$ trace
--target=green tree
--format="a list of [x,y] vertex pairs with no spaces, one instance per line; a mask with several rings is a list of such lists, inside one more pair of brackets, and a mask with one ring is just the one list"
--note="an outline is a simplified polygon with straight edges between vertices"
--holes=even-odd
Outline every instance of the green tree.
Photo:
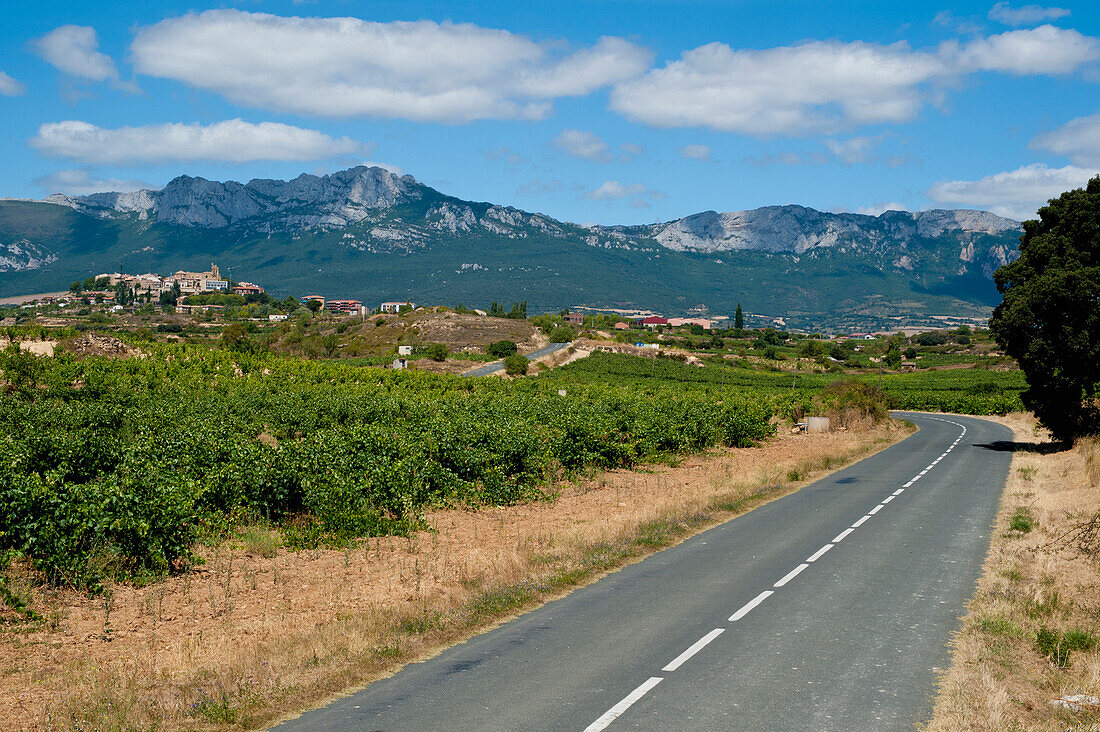
[[572,328],[568,326],[559,326],[552,329],[548,335],[550,342],[555,343],[566,343],[570,342],[576,338],[576,331]]
[[902,361],[901,344],[901,339],[898,335],[889,339],[885,353],[883,357],[885,365],[893,370],[898,367]]
[[490,344],[487,349],[487,353],[498,358],[503,358],[517,353],[518,348],[516,343],[510,340],[501,340]]
[[518,354],[514,354],[504,358],[504,366],[506,374],[515,376],[520,375],[525,375],[528,369],[529,363],[528,359],[524,356]]
[[320,311],[323,306],[321,301],[316,299],[310,299],[305,303],[305,307],[314,313]]
[[740,332],[744,329],[744,318],[741,304],[738,302],[735,313],[734,326],[736,330]]
[[1024,222],[1019,259],[998,269],[993,277],[1003,297],[990,322],[990,332],[1007,354],[1017,360],[1029,386],[1021,395],[1023,401],[1058,440],[1069,440],[1079,436],[1100,432],[1100,176],[1091,179],[1085,188],[1066,192],[1039,210],[1039,219]]
[[432,343],[424,347],[423,351],[431,360],[439,362],[445,361],[449,353],[448,345],[441,343]]

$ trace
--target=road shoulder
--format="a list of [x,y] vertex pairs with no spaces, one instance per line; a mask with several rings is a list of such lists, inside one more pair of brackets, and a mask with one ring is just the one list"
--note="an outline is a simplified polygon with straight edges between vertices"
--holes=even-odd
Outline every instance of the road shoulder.
[[1100,440],[1084,440],[1070,450],[1053,444],[1030,415],[1010,415],[1005,418],[986,418],[1012,427],[1015,439],[997,448],[1013,452],[1010,474],[1003,492],[989,553],[962,627],[952,641],[952,660],[941,681],[928,731],[1025,729],[1057,730],[1100,723],[1100,636],[1097,622],[1100,593],[1100,544],[1095,528],[1091,534],[1081,530],[1096,526],[1100,515]]

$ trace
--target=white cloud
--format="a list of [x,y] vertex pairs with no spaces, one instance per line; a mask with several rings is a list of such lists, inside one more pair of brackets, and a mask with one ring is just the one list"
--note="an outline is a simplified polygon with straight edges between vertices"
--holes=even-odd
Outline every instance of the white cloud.
[[1039,135],[1032,140],[1029,147],[1048,151],[1067,158],[1076,165],[1085,166],[1100,167],[1100,113],[1075,119],[1054,130]]
[[975,71],[1000,71],[1018,75],[1037,74],[1064,74],[1072,72],[1084,64],[1100,59],[1100,42],[1095,38],[1083,35],[1075,30],[1045,25],[1032,29],[1011,31],[972,41],[961,47],[947,43],[941,51],[945,57],[953,60],[959,69]]
[[610,106],[630,119],[659,127],[704,126],[719,130],[759,135],[799,134],[823,130],[828,131],[859,124],[906,121],[914,117],[922,104],[921,85],[947,72],[942,61],[934,54],[913,51],[904,42],[885,46],[860,42],[844,43],[830,41],[761,50],[736,50],[717,42],[684,52],[679,59],[613,89]]
[[962,18],[955,16],[951,10],[945,10],[937,12],[933,19],[934,24],[951,29],[960,34],[968,34],[977,32],[982,30],[982,26],[972,18],[968,17]]
[[875,137],[855,137],[844,140],[828,139],[823,141],[825,145],[840,162],[847,165],[872,161],[878,159],[877,150],[882,141],[882,136]]
[[667,198],[666,194],[658,190],[652,189],[641,183],[624,184],[614,180],[604,181],[597,189],[585,193],[584,198],[592,200],[616,200],[634,196],[656,199]]
[[513,150],[507,146],[499,146],[486,150],[483,154],[487,160],[499,160],[512,167],[521,167],[530,162],[529,158]]
[[52,194],[57,192],[73,195],[85,195],[101,192],[128,192],[159,187],[142,181],[95,177],[88,168],[76,169],[59,170],[35,180],[35,184]]
[[646,150],[644,145],[632,143],[623,143],[619,145],[620,153],[618,157],[620,162],[626,163],[631,162],[638,157],[645,154]]
[[598,136],[591,132],[574,129],[566,129],[553,139],[553,145],[570,156],[597,162],[609,162],[612,158],[608,144]]
[[1007,32],[966,42],[950,41],[930,50],[917,50],[902,42],[886,45],[861,42],[816,41],[766,49],[734,49],[722,43],[713,43],[683,52],[680,58],[612,88],[611,108],[634,121],[657,127],[702,127],[757,136],[829,134],[865,125],[904,122],[914,119],[924,104],[940,101],[944,89],[963,75],[987,70],[1017,74],[1065,74],[1100,59],[1100,41],[1075,31],[1044,25],[1037,28]]
[[260,160],[300,161],[324,159],[337,155],[361,152],[370,148],[348,138],[333,138],[318,131],[270,122],[255,124],[236,119],[207,125],[175,123],[137,127],[106,129],[81,121],[67,121],[43,124],[30,144],[46,156],[67,158],[86,163],[107,164],[134,164],[205,160],[239,163]]
[[1012,171],[1002,172],[973,181],[960,180],[936,182],[927,192],[928,198],[939,203],[970,206],[987,209],[999,215],[1019,220],[1034,218],[1037,210],[1049,200],[1068,190],[1081,187],[1097,174],[1098,169],[1069,166],[1061,168],[1050,168],[1042,164],[1032,164]]
[[910,211],[909,207],[904,204],[896,202],[880,202],[869,205],[871,206],[857,207],[854,211],[854,213],[874,216],[878,216],[887,211]]
[[689,144],[677,148],[678,154],[683,158],[704,161],[713,161],[713,150],[710,146],[703,144]]
[[564,186],[560,179],[543,180],[536,178],[520,186],[516,190],[516,195],[532,195],[557,192],[562,190]]
[[118,81],[118,73],[114,63],[110,57],[98,51],[98,42],[95,29],[88,26],[64,25],[31,42],[40,55],[49,63],[66,74],[95,81]]
[[1048,20],[1056,20],[1071,15],[1071,10],[1055,7],[1048,8],[1037,5],[1026,5],[1015,9],[1007,2],[997,2],[991,9],[988,14],[989,19],[1011,26],[1033,25]]
[[407,171],[403,167],[380,161],[365,160],[360,165],[368,167],[378,167],[399,176],[405,175]]
[[25,90],[23,84],[3,71],[0,71],[0,95],[11,96],[17,96],[23,94]]
[[195,87],[215,92],[238,104],[287,112],[334,117],[365,116],[457,123],[481,119],[541,119],[549,113],[553,98],[584,94],[642,73],[650,64],[651,52],[619,38],[603,37],[594,46],[566,55],[557,47],[536,43],[525,36],[470,24],[438,23],[427,21],[379,23],[352,18],[285,17],[232,10],[214,10],[169,19],[138,30],[130,49],[138,72],[178,80]]

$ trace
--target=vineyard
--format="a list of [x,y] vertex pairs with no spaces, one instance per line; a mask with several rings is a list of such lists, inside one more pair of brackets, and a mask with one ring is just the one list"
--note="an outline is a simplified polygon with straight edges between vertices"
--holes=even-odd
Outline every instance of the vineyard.
[[302,547],[412,529],[425,506],[447,504],[503,504],[547,496],[560,476],[584,468],[628,466],[664,453],[697,451],[716,445],[749,446],[773,433],[772,408],[749,394],[718,400],[705,390],[685,389],[675,379],[634,390],[628,383],[570,382],[567,398],[558,394],[559,382],[538,378],[511,382],[466,379],[185,346],[150,346],[146,357],[121,360],[32,357],[8,348],[0,357],[8,392],[0,403],[0,560],[22,555],[54,583],[93,588],[105,577],[152,577],[187,567],[195,541],[216,537],[236,521],[266,521],[283,527],[288,544]]
[[672,358],[647,358],[616,354],[596,353],[589,357],[572,363],[539,378],[563,383],[613,384],[651,395],[677,384],[682,390],[716,399],[743,398],[761,401],[776,413],[789,418],[815,410],[815,399],[827,385],[841,379],[877,385],[880,378],[890,409],[951,412],[970,414],[1003,414],[1024,409],[1019,394],[1027,385],[1020,371],[996,371],[979,368],[954,369],[905,373],[861,373],[841,375],[828,373],[798,373],[752,369],[710,360],[700,365],[690,365]]

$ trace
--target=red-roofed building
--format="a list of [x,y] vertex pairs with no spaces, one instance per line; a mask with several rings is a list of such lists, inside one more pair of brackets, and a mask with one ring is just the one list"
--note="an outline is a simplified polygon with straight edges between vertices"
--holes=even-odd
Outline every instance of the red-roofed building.
[[655,328],[663,325],[667,326],[669,322],[668,319],[657,316],[652,316],[636,321],[645,327],[651,328]]

